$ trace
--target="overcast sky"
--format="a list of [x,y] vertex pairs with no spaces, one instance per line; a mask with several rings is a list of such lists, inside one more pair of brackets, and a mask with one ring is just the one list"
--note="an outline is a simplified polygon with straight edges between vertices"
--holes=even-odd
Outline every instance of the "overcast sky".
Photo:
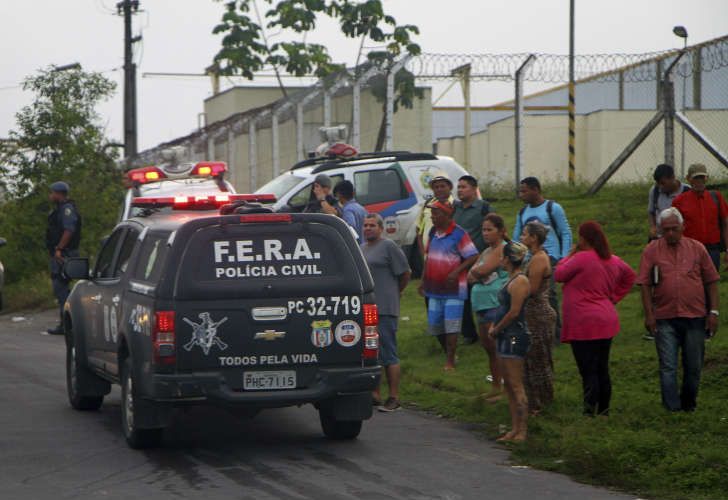
[[[99,108],[110,137],[116,140],[123,139],[122,106],[123,20],[116,15],[115,0],[0,0],[0,46],[3,50],[0,66],[0,137],[5,137],[15,126],[15,113],[31,99],[18,86],[24,77],[45,66],[80,62],[86,70],[102,71],[119,84],[117,96]],[[223,11],[223,4],[212,0],[141,0],[142,11],[134,18],[134,32],[143,34],[143,44],[137,46],[139,147],[143,149],[188,133],[197,127],[197,114],[203,110],[203,99],[211,94],[210,81],[205,78],[142,78],[144,72],[202,73],[219,48],[220,38],[210,33]],[[417,39],[425,52],[455,53],[568,52],[569,0],[384,0],[385,10],[402,23],[416,24],[422,32]],[[681,46],[681,41],[672,34],[672,27],[680,23],[688,28],[690,45],[728,34],[728,0],[576,0],[576,54],[603,53],[637,53],[664,50]],[[359,44],[339,36],[335,23],[322,23],[308,41],[326,44],[336,62],[353,65]],[[476,89],[477,105],[491,104],[503,98],[503,84],[481,84]],[[460,93],[455,88],[438,104],[461,105]]]

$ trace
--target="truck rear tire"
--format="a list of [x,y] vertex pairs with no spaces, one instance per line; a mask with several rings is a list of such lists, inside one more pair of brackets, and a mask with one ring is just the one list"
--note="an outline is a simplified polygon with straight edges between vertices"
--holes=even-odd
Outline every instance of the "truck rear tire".
[[135,387],[132,367],[131,358],[127,358],[124,362],[122,370],[121,383],[121,406],[122,428],[126,440],[129,446],[134,449],[141,449],[157,447],[161,444],[164,428],[143,429],[138,427],[135,417],[135,411],[137,411],[140,405]]
[[78,358],[72,333],[69,333],[69,340],[66,347],[66,378],[68,398],[70,404],[74,409],[84,411],[98,410],[101,406],[103,402],[104,396],[96,394],[87,394],[84,389],[90,387],[99,386],[104,387],[108,383],[89,370]]
[[347,421],[337,420],[328,412],[320,409],[319,413],[322,429],[325,436],[331,439],[338,440],[349,440],[354,439],[360,434],[362,426],[362,420]]

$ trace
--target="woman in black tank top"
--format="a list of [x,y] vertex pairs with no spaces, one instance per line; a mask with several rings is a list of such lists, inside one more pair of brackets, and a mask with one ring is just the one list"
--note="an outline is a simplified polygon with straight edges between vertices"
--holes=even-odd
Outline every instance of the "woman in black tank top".
[[527,431],[528,404],[523,382],[524,359],[529,347],[529,337],[524,314],[524,305],[530,293],[530,283],[521,268],[527,253],[527,247],[520,243],[512,241],[504,246],[502,266],[509,274],[509,279],[499,293],[500,309],[496,323],[490,328],[489,335],[496,338],[497,353],[500,370],[504,377],[505,387],[509,400],[509,405],[513,429],[496,440],[502,442],[525,442]]

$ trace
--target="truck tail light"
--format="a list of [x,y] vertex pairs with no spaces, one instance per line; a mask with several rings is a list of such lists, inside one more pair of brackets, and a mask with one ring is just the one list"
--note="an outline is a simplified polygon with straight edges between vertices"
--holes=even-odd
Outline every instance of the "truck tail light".
[[364,348],[362,356],[363,359],[376,360],[378,357],[379,344],[378,323],[378,312],[376,304],[363,304],[364,328]]
[[176,362],[175,339],[175,315],[174,311],[157,311],[155,314],[155,320],[152,335],[154,362],[155,365],[174,365]]

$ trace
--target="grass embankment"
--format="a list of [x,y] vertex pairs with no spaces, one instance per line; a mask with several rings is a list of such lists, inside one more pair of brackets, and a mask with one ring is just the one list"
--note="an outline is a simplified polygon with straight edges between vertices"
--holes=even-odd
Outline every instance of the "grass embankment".
[[[654,342],[644,341],[639,290],[635,289],[618,307],[623,330],[613,343],[611,362],[613,389],[611,416],[607,418],[586,418],[581,416],[581,382],[569,346],[562,345],[553,350],[556,373],[554,404],[529,422],[528,443],[513,447],[513,459],[520,463],[568,474],[586,482],[607,485],[654,498],[728,499],[728,323],[727,314],[721,316],[722,331],[707,345],[698,409],[695,413],[668,414],[660,405],[657,357]],[[494,438],[510,422],[506,400],[490,405],[477,397],[490,389],[485,377],[488,373],[486,353],[477,345],[458,348],[459,362],[456,373],[443,373],[444,358],[436,341],[423,335],[426,330],[424,306],[413,282],[406,291],[401,315],[410,319],[400,322],[399,347],[403,370],[402,399],[419,407],[463,421],[481,423],[486,434]],[[636,269],[646,240],[646,186],[608,187],[594,197],[583,197],[584,190],[553,189],[546,194],[562,203],[573,229],[584,220],[596,220],[604,225],[614,252]],[[515,200],[505,199],[492,203],[512,229],[520,204]],[[721,283],[721,303],[728,304],[728,282]]]

